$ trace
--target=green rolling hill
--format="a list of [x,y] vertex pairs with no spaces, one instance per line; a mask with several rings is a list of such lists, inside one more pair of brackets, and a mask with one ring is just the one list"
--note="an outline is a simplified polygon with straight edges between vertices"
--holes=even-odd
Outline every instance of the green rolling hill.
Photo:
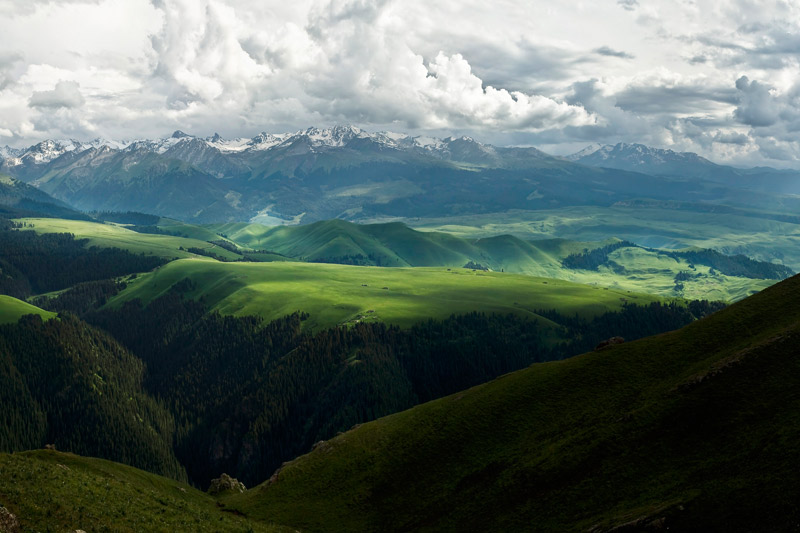
[[[494,271],[557,279],[618,290],[694,299],[737,301],[774,283],[773,279],[760,279],[758,274],[745,276],[740,273],[715,270],[707,264],[675,256],[673,252],[632,246],[617,250],[609,257],[614,264],[606,264],[595,270],[566,269],[562,261],[569,255],[615,243],[619,239],[591,242],[550,239],[529,241],[510,235],[501,235],[468,239],[441,232],[418,231],[400,223],[360,225],[340,220],[324,221],[308,225],[268,227],[255,224],[233,224],[198,226],[162,219],[156,229],[165,234],[141,233],[119,224],[49,218],[22,218],[17,221],[39,233],[72,233],[75,237],[88,239],[88,246],[113,247],[168,259],[197,257],[199,253],[227,261],[286,262],[312,262],[395,267],[447,267],[455,270],[467,266],[490,269]],[[692,273],[678,285],[676,276]]]
[[349,260],[358,264],[405,267],[410,266],[462,266],[468,262],[482,260],[482,250],[465,240],[442,233],[424,233],[418,232],[401,223],[361,225],[342,220],[334,219],[301,226],[283,226],[269,227],[256,224],[226,224],[207,226],[244,246],[274,251],[285,255],[311,261],[332,262]]
[[603,244],[566,241],[561,239],[526,241],[508,234],[477,239],[466,239],[443,232],[415,230],[402,223],[359,224],[335,219],[298,226],[263,226],[258,224],[240,223],[209,225],[205,227],[243,246],[274,251],[287,256],[307,261],[385,266],[415,267],[424,266],[462,267],[471,262],[493,270],[553,277],[561,270],[561,259],[570,253]]
[[114,307],[137,298],[146,303],[165,293],[176,283],[188,277],[196,287],[187,293],[192,298],[204,298],[213,310],[232,315],[258,315],[270,320],[298,311],[310,313],[306,326],[314,329],[367,320],[407,326],[428,318],[446,318],[452,314],[476,311],[520,314],[534,317],[538,309],[556,309],[565,314],[589,316],[620,308],[625,302],[645,304],[662,298],[620,290],[605,290],[560,280],[457,268],[385,268],[330,264],[296,263],[224,263],[206,259],[186,259],[172,262],[129,283],[127,288],[109,301],[108,306]]
[[244,494],[229,498],[226,504],[252,518],[273,520],[313,531],[466,531],[646,531],[786,531],[795,529],[800,519],[800,483],[794,474],[800,467],[796,446],[800,436],[800,364],[796,348],[800,335],[800,277],[794,277],[683,329],[558,362],[538,364],[474,388],[359,427],[316,446],[314,451],[283,466],[270,480]]
[[30,314],[35,314],[40,316],[44,319],[49,319],[55,317],[56,313],[46,311],[28,303],[7,295],[0,295],[0,324],[13,323],[18,321],[22,316]]
[[609,207],[585,206],[554,209],[525,210],[436,218],[403,218],[410,226],[428,231],[441,231],[469,239],[492,236],[507,233],[527,240],[557,238],[582,241],[604,240],[612,236],[633,241],[644,246],[669,249],[680,249],[693,246],[714,249],[727,254],[743,254],[759,260],[781,263],[800,271],[800,224],[795,214],[798,210],[772,203],[773,210],[740,209],[693,203],[646,201],[628,201],[615,204]]
[[123,226],[115,224],[76,220],[68,220],[52,218],[23,218],[16,221],[25,224],[25,229],[31,229],[39,233],[72,233],[77,239],[87,238],[89,246],[110,247],[116,247],[134,253],[142,253],[170,259],[192,257],[196,255],[189,252],[188,248],[197,248],[211,252],[228,259],[235,260],[241,256],[214,244],[195,238],[139,233]]
[[[565,268],[563,261],[568,255],[617,243],[619,239],[590,242],[560,239],[527,240],[508,234],[466,238],[440,231],[417,231],[401,223],[373,224],[360,225],[341,220],[328,220],[307,225],[271,227],[240,223],[205,226],[210,230],[220,234],[245,247],[270,250],[299,260],[317,262],[388,266],[442,266],[454,268],[475,264],[493,270],[573,281],[579,283],[668,296],[680,296],[695,299],[737,301],[774,283],[774,279],[765,279],[758,273],[727,272],[713,269],[711,262],[677,256],[674,251],[628,246],[618,250],[609,258],[611,262],[593,270]],[[610,228],[604,235],[613,234]]]

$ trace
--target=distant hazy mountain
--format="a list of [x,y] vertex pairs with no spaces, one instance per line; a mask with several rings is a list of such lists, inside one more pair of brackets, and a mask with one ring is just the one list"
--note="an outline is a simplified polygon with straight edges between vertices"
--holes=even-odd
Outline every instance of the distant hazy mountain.
[[782,193],[800,193],[800,173],[793,171],[783,171],[766,167],[743,169],[716,164],[692,152],[676,152],[672,150],[649,147],[641,144],[619,143],[615,145],[591,145],[565,159],[585,165],[626,170],[661,176],[701,178],[735,186]]
[[5,175],[0,174],[0,216],[20,217],[25,216],[49,216],[73,219],[88,219],[88,217],[74,210],[62,202],[57,200],[46,193],[32,186]]
[[[738,190],[760,182],[761,176],[716,165],[696,156],[632,145],[603,147],[580,156],[577,163],[530,148],[491,146],[467,137],[441,139],[387,132],[371,133],[348,125],[326,129],[312,128],[294,133],[258,135],[250,139],[198,138],[179,131],[164,139],[125,141],[46,141],[22,150],[6,148],[0,151],[0,170],[83,210],[134,210],[194,221],[306,222],[331,218],[354,220],[448,216],[523,209],[539,209],[586,205],[610,206],[616,202],[640,199],[667,201],[721,202],[748,208],[776,205],[772,192],[782,192],[796,181],[793,175],[780,175],[759,189],[767,195],[755,196]],[[656,180],[633,172],[667,177]],[[721,189],[716,183],[734,187]]]
[[[1,170],[83,210],[134,210],[198,221],[277,220],[311,221],[339,217],[353,220],[378,217],[437,216],[499,210],[549,207],[574,203],[609,203],[604,185],[607,180],[635,181],[615,173],[581,167],[531,148],[504,148],[483,144],[467,137],[439,139],[392,133],[368,133],[352,126],[324,129],[313,128],[290,134],[261,134],[251,139],[197,138],[177,130],[170,138],[124,142],[97,140],[85,144],[78,141],[46,141],[24,150],[5,149]],[[569,181],[589,179],[597,185],[576,194]],[[629,188],[621,182],[610,187],[619,191]]]

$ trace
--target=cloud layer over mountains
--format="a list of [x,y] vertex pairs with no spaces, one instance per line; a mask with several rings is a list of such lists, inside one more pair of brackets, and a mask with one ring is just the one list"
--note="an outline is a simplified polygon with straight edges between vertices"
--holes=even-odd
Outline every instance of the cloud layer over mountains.
[[494,144],[534,144],[554,153],[571,152],[590,142],[635,142],[696,152],[721,162],[800,167],[800,83],[800,5],[793,1],[711,0],[627,0],[579,3],[500,1],[489,3],[465,0],[430,3],[419,0],[298,0],[290,3],[258,0],[67,0],[40,1],[0,0],[0,144],[25,145],[45,138],[156,137],[178,128],[201,135],[250,136],[260,131],[292,131],[312,125],[351,123],[373,130],[384,129],[436,134],[467,134]]

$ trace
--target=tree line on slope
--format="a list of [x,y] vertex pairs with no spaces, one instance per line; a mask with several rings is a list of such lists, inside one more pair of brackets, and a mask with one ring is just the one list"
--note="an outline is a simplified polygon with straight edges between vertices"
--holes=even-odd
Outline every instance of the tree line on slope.
[[725,275],[757,279],[783,280],[795,274],[789,267],[764,261],[758,261],[741,254],[729,256],[710,249],[697,249],[681,251],[667,251],[641,247],[629,241],[621,241],[590,250],[586,249],[582,252],[570,254],[562,260],[562,266],[569,269],[577,269],[597,271],[600,266],[607,266],[616,270],[625,268],[608,258],[612,252],[621,248],[639,248],[672,258],[677,261],[684,260],[689,263],[690,267],[694,264],[704,265],[716,270]]
[[38,448],[51,443],[58,449],[109,459],[178,479],[186,479],[186,473],[173,452],[172,443],[175,428],[174,419],[168,410],[143,389],[144,364],[108,335],[69,315],[62,315],[57,319],[44,321],[37,315],[24,316],[17,324],[0,325],[0,450],[7,452]]
[[87,247],[88,239],[75,239],[74,235],[65,233],[38,234],[31,230],[22,230],[18,223],[0,219],[0,293],[23,299],[33,294],[61,290],[83,282],[109,279],[133,273],[149,271],[168,262],[162,258],[133,253],[116,248]]

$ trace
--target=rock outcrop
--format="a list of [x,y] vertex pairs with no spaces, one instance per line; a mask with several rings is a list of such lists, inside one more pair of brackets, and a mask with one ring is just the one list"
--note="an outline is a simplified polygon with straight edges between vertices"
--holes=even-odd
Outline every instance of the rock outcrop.
[[621,344],[625,342],[625,339],[622,337],[616,336],[600,342],[595,348],[595,351],[599,351],[615,345]]
[[243,493],[246,489],[245,485],[236,479],[224,473],[220,477],[212,480],[208,490],[208,494],[213,495],[229,492]]
[[0,533],[20,533],[21,529],[20,524],[16,516],[9,511],[4,507],[0,506]]

